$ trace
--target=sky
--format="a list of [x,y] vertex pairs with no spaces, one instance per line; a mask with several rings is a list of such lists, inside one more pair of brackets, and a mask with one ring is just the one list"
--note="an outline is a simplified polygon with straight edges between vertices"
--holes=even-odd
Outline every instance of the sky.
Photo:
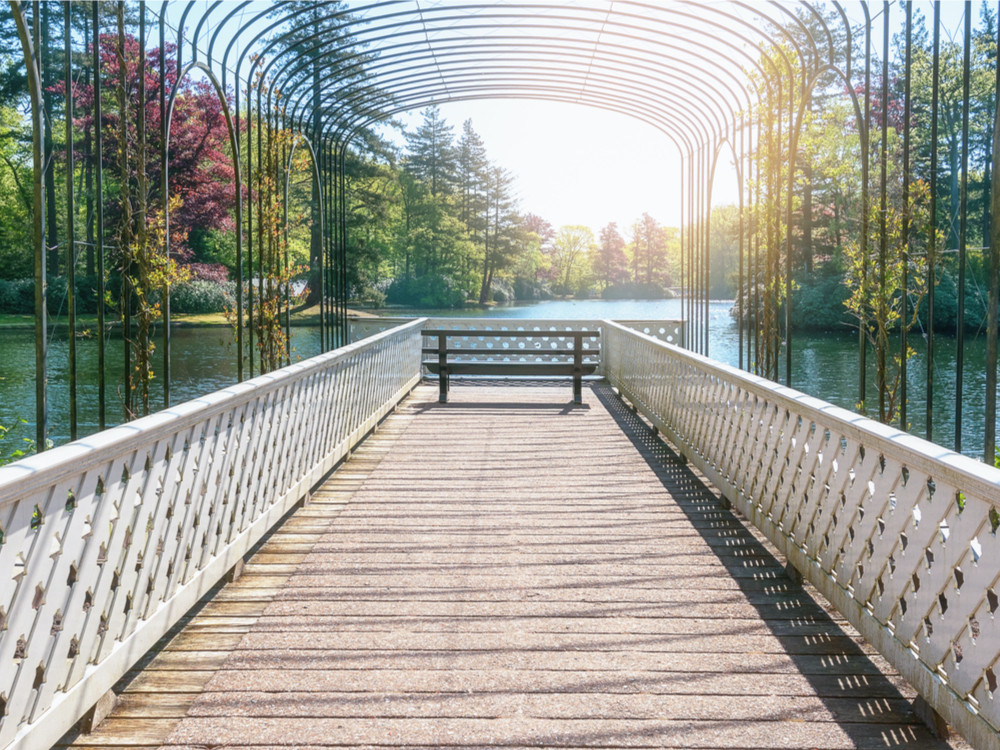
[[[680,157],[672,143],[656,129],[630,117],[580,105],[518,100],[492,100],[443,104],[439,110],[458,136],[463,122],[469,118],[484,141],[489,159],[515,174],[521,212],[537,214],[555,227],[580,224],[591,228],[596,236],[606,224],[613,221],[627,238],[631,226],[645,211],[667,226],[679,226]],[[738,195],[734,175],[722,164],[716,179],[717,205],[737,202]],[[419,111],[404,119],[407,129],[414,129],[422,119]]]

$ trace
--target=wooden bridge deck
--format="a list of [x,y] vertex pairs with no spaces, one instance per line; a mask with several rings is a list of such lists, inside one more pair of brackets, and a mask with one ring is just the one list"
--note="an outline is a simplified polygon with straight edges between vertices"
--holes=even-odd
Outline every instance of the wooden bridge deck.
[[459,387],[448,405],[437,405],[435,389],[422,385],[318,492],[260,547],[240,579],[220,589],[124,681],[119,707],[94,733],[64,738],[76,748],[143,746],[220,747],[442,746],[760,748],[941,748],[910,713],[907,690],[841,621],[785,576],[780,562],[604,385],[584,390],[585,406],[572,407],[569,387]]

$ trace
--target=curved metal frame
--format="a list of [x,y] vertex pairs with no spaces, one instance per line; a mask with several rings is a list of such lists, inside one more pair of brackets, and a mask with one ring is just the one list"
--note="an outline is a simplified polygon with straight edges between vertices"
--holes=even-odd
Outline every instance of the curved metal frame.
[[[784,345],[785,381],[792,379],[791,298],[796,160],[789,157],[784,175],[765,175],[749,155],[760,148],[793,155],[799,146],[808,101],[816,87],[831,77],[846,87],[862,142],[862,204],[869,202],[872,39],[873,22],[866,3],[859,5],[864,17],[863,63],[854,60],[855,31],[842,2],[834,2],[833,21],[805,0],[793,5],[772,0],[763,5],[737,0],[725,5],[676,0],[670,4],[621,0],[612,6],[570,5],[552,0],[467,0],[421,8],[405,0],[374,0],[348,8],[280,0],[262,9],[250,0],[202,3],[161,1],[158,12],[162,70],[168,25],[175,26],[177,79],[169,92],[161,85],[163,198],[169,195],[168,143],[174,105],[181,81],[194,74],[208,78],[222,104],[236,176],[237,259],[240,289],[253,274],[256,227],[252,191],[244,193],[243,181],[261,155],[246,145],[255,135],[254,122],[292,130],[309,145],[321,208],[321,337],[324,347],[333,346],[342,332],[346,287],[346,160],[357,136],[397,113],[443,102],[501,98],[574,103],[621,114],[651,125],[669,139],[681,159],[681,278],[691,347],[707,354],[710,217],[715,176],[723,149],[732,150],[739,185],[740,303],[759,305],[757,281],[764,272],[782,285],[784,331],[777,342],[761,331],[740,328],[740,364],[761,369],[761,352]],[[248,311],[238,294],[238,373],[242,380],[245,358],[254,374],[255,291],[250,283]],[[21,1],[11,0],[30,74],[38,70]],[[170,403],[169,325],[164,325],[164,400]],[[865,404],[867,346],[860,334],[859,401]],[[847,53],[839,62],[834,30],[838,22],[847,41]],[[760,131],[760,117],[767,107],[778,113],[773,127]],[[37,381],[45,381],[44,337],[40,336]],[[859,67],[866,81],[863,102],[853,86]],[[863,211],[861,243],[868,243],[868,216]],[[928,412],[934,380],[928,363]],[[880,177],[879,196],[884,201],[886,177]],[[46,419],[39,411],[39,445]],[[94,39],[99,39],[98,14],[94,13]],[[928,339],[929,358],[933,357],[933,330]],[[761,221],[745,219],[762,209]],[[940,12],[935,2],[935,38]],[[168,236],[170,210],[164,205]],[[76,303],[70,290],[70,317]]]

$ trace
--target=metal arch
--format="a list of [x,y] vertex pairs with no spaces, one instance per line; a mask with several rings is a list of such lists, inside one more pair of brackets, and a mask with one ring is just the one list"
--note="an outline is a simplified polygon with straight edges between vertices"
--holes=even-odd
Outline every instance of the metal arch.
[[[480,84],[475,76],[468,82],[466,77],[451,79],[448,85],[448,92],[455,88],[465,89],[476,83],[479,90],[496,89],[506,89],[520,84],[533,89],[550,88],[567,92],[576,91],[580,100],[584,100],[578,89],[574,89],[575,78],[570,76],[537,77],[529,74],[520,72],[502,76],[495,76],[490,80]],[[589,86],[587,95],[603,96],[609,100],[621,102],[623,106],[633,101],[633,96],[636,103],[642,102],[643,89],[633,86],[615,85],[615,81],[603,82]],[[646,103],[646,109],[651,113],[660,111],[664,123],[676,124],[679,128],[684,122],[681,118],[687,111],[678,104],[671,108],[672,101],[663,102],[652,100]],[[410,86],[397,88],[395,101],[402,101],[413,95],[420,95],[428,91],[438,91],[441,84],[434,80],[425,86],[418,80]],[[705,136],[713,135],[720,136],[713,127],[711,131],[704,131]],[[356,103],[353,98],[344,103],[347,109]]]
[[[746,52],[738,48],[734,48],[734,52],[746,55]],[[750,57],[750,61],[755,65],[758,63]],[[641,39],[649,41],[647,37],[641,37]],[[746,41],[750,41],[746,37],[742,37]],[[730,28],[729,32],[732,33],[732,31]],[[394,14],[397,15],[399,14]]]
[[[511,49],[520,49],[527,46],[522,43],[506,45],[472,43],[444,52],[436,52],[437,57],[458,55],[473,54],[472,50],[482,48],[494,50],[503,49],[507,46]],[[651,74],[655,73],[653,64],[656,60],[647,60],[626,53],[633,48],[622,45],[603,42],[602,47],[616,50],[615,59],[627,58],[633,60],[633,67],[647,68]],[[537,53],[549,53],[555,58],[557,54],[556,50],[569,50],[575,55],[583,56],[583,51],[577,52],[577,48],[569,45],[550,42],[531,45],[530,50]],[[407,50],[412,50],[412,45],[388,45],[383,47],[379,59],[384,61],[387,57],[402,58],[418,54],[412,51],[390,55],[386,55],[384,51],[406,46]],[[520,39],[519,37],[493,37],[493,41],[499,39],[504,41]],[[721,72],[732,75],[730,71],[720,67]],[[717,66],[717,62],[706,60],[711,64]],[[661,55],[656,59],[662,59],[666,56]],[[747,94],[747,104],[751,100]],[[297,71],[293,71],[290,75],[294,76]],[[586,57],[590,59],[591,55],[587,53]],[[668,71],[673,69],[664,67]],[[456,36],[455,40],[461,39]]]
[[[636,41],[649,41],[648,39],[637,35],[621,32],[609,31],[606,29],[604,34],[615,34]],[[692,52],[692,56],[702,60],[716,67],[721,67],[712,57],[705,55],[697,55]],[[559,27],[542,24],[534,23],[527,27],[536,30],[544,29],[548,28],[565,30],[565,27]],[[475,25],[462,27],[466,30],[481,28],[490,28],[490,26],[481,24],[475,24]],[[623,45],[609,44],[606,42],[602,42],[602,46],[606,46],[613,49],[621,48]],[[387,35],[382,37],[378,37],[374,40],[379,41],[392,38],[396,35]],[[735,78],[729,70],[725,68],[721,68],[722,72]],[[671,38],[681,39],[685,39],[685,37],[670,34]],[[735,98],[740,98],[732,93],[732,89],[728,89],[731,95]],[[667,46],[662,42],[656,42],[658,46]],[[300,67],[291,74],[293,76],[302,68]],[[663,59],[663,55],[657,55],[656,59]],[[584,46],[589,49],[594,46],[589,44]],[[461,41],[461,38],[453,38],[456,40]],[[447,39],[443,41],[452,41],[453,39]],[[508,38],[520,38],[518,37],[505,37]],[[414,44],[409,46],[414,49]],[[396,46],[406,46],[401,44]],[[575,31],[580,29],[571,29]],[[691,27],[690,30],[695,31]],[[538,45],[531,45],[534,47]]]
[[[786,68],[791,75],[794,70],[788,59],[780,49],[776,49],[778,55],[783,58]],[[798,46],[794,39],[789,39],[789,42],[799,50],[799,55],[800,61],[804,61],[804,55],[801,54],[801,50]],[[438,76],[444,78],[440,74],[440,68],[435,59],[435,68]],[[775,61],[769,59],[769,56],[765,55],[765,60],[773,66]],[[804,65],[800,68],[801,74],[804,79],[805,73]],[[794,112],[790,110],[789,115],[790,119],[794,119]],[[779,80],[778,84],[779,90],[779,102],[780,100],[780,90],[781,84],[779,75]],[[724,120],[727,128],[728,126],[729,118],[727,116]],[[771,83],[770,79],[766,79],[770,88]],[[499,95],[499,92],[494,91],[494,95]],[[449,91],[447,98],[453,93]],[[298,107],[298,101],[295,106],[296,110]],[[299,68],[300,70],[302,66],[300,64]],[[735,111],[733,114],[735,120]],[[298,120],[297,116],[294,120]],[[757,61],[754,61],[755,66]],[[342,96],[342,90],[340,93]],[[398,95],[398,89],[397,92]]]
[[[569,57],[585,57],[591,60],[591,55],[583,53],[573,46],[562,44],[546,44],[530,50],[536,54],[550,53],[556,62],[560,59],[557,52],[552,50],[566,50]],[[404,53],[399,53],[391,55],[393,65],[400,65],[400,58],[407,59],[426,57],[426,53],[409,50]],[[495,50],[499,49],[506,55],[506,49],[517,50],[521,45],[476,44],[469,47],[482,48],[489,50]],[[453,56],[472,54],[468,48],[460,48],[436,55],[439,60],[444,56]],[[287,97],[295,101],[292,109],[297,110],[300,106],[303,97],[296,99],[295,95],[298,87],[293,85],[293,88],[284,92]],[[373,80],[371,84],[372,88],[378,88],[379,82]],[[652,69],[653,65],[643,63],[642,67]],[[379,59],[385,59],[385,54]],[[672,72],[672,68],[665,69]],[[682,78],[678,80],[686,80]]]
[[[177,78],[168,98],[166,112],[160,116],[165,120],[164,132],[163,154],[169,153],[169,147],[174,106],[181,81],[194,70],[199,70],[206,75],[212,84],[221,105],[227,128],[230,144],[233,151],[233,164],[235,172],[236,218],[236,259],[241,260],[243,255],[242,230],[242,176],[239,156],[240,152],[237,131],[224,89],[212,69],[204,63],[194,60],[177,72]],[[238,380],[242,381],[243,377],[242,287],[237,292],[237,347],[239,354],[237,358]],[[167,161],[165,158],[163,167],[164,179],[164,214],[166,250],[169,254],[169,214]],[[161,80],[161,86],[165,83]]]
[[[640,41],[651,41],[646,37],[642,37],[633,35],[632,39],[633,38]],[[733,46],[734,52],[738,52],[742,54],[747,54],[738,48],[734,47]],[[657,44],[657,46],[663,46],[662,43],[659,43],[654,40],[653,39],[653,43]],[[711,57],[702,57],[706,60],[711,61]],[[751,62],[756,65],[756,61],[751,59]],[[611,33],[606,28],[605,33]],[[696,29],[690,29],[693,31]]]
[[[667,34],[656,27],[651,37],[646,18],[642,29],[630,23],[637,9],[650,9],[654,26],[694,17],[690,10],[697,4],[687,1],[669,9],[626,0],[615,9],[616,16],[603,32],[600,46],[589,59],[597,64],[601,74],[585,76],[572,66],[583,57],[582,46],[575,48],[572,42],[553,46],[532,56],[513,54],[510,47],[505,49],[504,60],[485,68],[478,66],[478,78],[490,81],[486,86],[473,87],[471,75],[454,75],[463,60],[474,65],[479,61],[462,49],[445,52],[455,61],[441,74],[440,55],[434,51],[436,72],[445,79],[444,87],[459,85],[463,95],[480,98],[509,97],[513,86],[529,84],[532,98],[544,83],[558,98],[569,97],[571,84],[586,83],[591,90],[586,97],[576,96],[576,101],[587,106],[598,106],[658,124],[658,131],[686,131],[696,140],[716,146],[710,170],[714,173],[719,143],[735,137],[736,102],[745,101],[745,111],[762,93],[757,79],[738,80],[732,73],[708,76],[698,83],[709,86],[712,95],[703,99],[686,98],[692,79],[670,65],[677,57],[660,54]],[[705,6],[698,7],[698,24],[683,24],[688,32],[714,28],[720,32],[716,47],[724,46],[761,73],[765,90],[777,91],[779,103],[783,101],[783,75],[806,77],[807,63],[819,61],[821,54],[815,39],[798,16],[772,2],[776,16],[789,16],[805,35],[804,48],[771,12],[754,11],[754,15],[775,27],[770,33],[734,14],[709,7],[711,19],[705,20]],[[352,81],[335,92],[331,88],[345,79],[344,70],[325,72],[323,105],[338,104],[334,112],[322,111],[328,129],[344,117],[349,125],[359,120],[349,107],[363,102],[383,84],[388,84],[390,95],[403,96],[412,107],[416,99],[432,97],[429,77],[426,69]],[[303,62],[301,50],[286,50],[274,58],[256,57],[247,75],[248,86],[258,71],[275,71],[275,78],[257,86],[258,113],[269,118],[276,117],[273,98],[277,89],[315,61]],[[399,21],[390,25],[403,30],[414,28],[416,14],[401,2],[379,2],[366,5],[359,12],[376,11],[374,16],[351,17],[359,8],[324,16],[350,19],[337,28],[352,37],[352,43],[371,40],[371,24],[385,24],[387,19]],[[571,18],[576,32],[593,32],[587,28],[605,9],[584,8],[562,9],[554,3],[532,3],[498,7],[487,16],[510,22],[523,22],[527,13],[538,11],[551,13],[549,20]],[[248,53],[265,54],[279,41],[303,30],[294,20],[323,6],[314,2],[276,19],[242,49],[237,66],[237,99],[242,92],[240,68]],[[632,30],[633,36],[649,46],[647,63],[640,62],[645,55],[636,53],[629,68],[614,65],[607,52],[612,48],[606,38],[627,37]],[[301,83],[284,92],[283,120],[291,105],[292,121],[303,134],[308,106]],[[431,8],[419,13],[421,24],[432,18],[437,34],[453,13],[491,7],[481,3],[465,3],[459,6]],[[654,66],[666,71],[679,90],[673,97],[658,84],[643,91],[643,71],[651,72]],[[384,54],[375,67],[392,72],[394,64],[419,59],[418,43],[398,45],[401,52],[386,60]],[[789,97],[789,132],[777,136],[793,145],[802,122]],[[196,48],[210,15],[224,5],[214,1],[204,14],[189,44]],[[223,27],[248,5],[242,3],[227,9],[224,18],[212,34],[211,47]],[[798,51],[798,65],[794,66],[778,45],[779,38]],[[264,53],[255,45],[266,34],[285,25],[281,35],[264,45]],[[751,37],[775,45],[771,50],[763,49],[755,60]],[[722,69],[718,53],[699,57],[715,70]],[[826,33],[829,53],[833,56],[832,37],[822,18],[816,14]],[[492,51],[500,49],[495,42],[485,42],[477,46]],[[455,91],[433,94],[435,102],[451,96]],[[274,7],[253,16],[257,20],[274,11]],[[683,40],[685,54],[692,54],[690,41]],[[542,64],[550,54],[554,64],[546,69]],[[237,40],[235,36],[226,51],[225,62]],[[569,60],[571,65],[555,70],[555,64]],[[763,65],[774,70],[775,76],[765,75]],[[641,98],[651,91],[655,93],[650,102]],[[691,159],[691,150],[678,148],[681,153]],[[265,113],[261,106],[265,92],[268,103]],[[186,4],[185,17],[190,13],[195,3]],[[237,34],[239,42],[246,42],[246,34]],[[179,35],[179,48],[184,44],[183,30]],[[242,134],[237,124],[236,140],[240,142]],[[733,39],[748,45],[741,49]],[[239,103],[234,116],[239,123]],[[662,76],[650,76],[651,80],[662,80]],[[223,77],[229,72],[224,61]],[[244,158],[237,147],[237,160]],[[386,99],[378,103],[386,109]],[[198,59],[197,48],[191,56]],[[469,23],[461,30],[469,32]]]
[[[300,96],[293,105],[293,113],[297,113],[302,107],[302,99]],[[536,70],[541,71],[551,68],[546,68],[525,66],[525,70]],[[331,96],[339,96],[343,99],[343,92],[338,92],[335,94],[327,94],[327,99]],[[297,114],[292,119],[300,121],[304,115],[304,112],[302,116]],[[378,84],[374,81],[371,87],[377,88]],[[636,85],[641,85],[642,81],[635,81]],[[296,90],[297,89],[292,89],[292,96]],[[449,54],[460,54],[457,50],[456,52]]]

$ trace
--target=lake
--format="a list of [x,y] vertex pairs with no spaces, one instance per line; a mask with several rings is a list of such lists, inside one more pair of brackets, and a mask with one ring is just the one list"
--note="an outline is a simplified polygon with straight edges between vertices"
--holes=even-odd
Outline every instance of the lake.
[[[857,333],[847,330],[843,333],[797,334],[793,340],[793,387],[851,410],[857,401]],[[177,403],[237,382],[233,332],[227,327],[200,328],[176,328],[172,334],[172,400]],[[425,315],[456,317],[671,319],[682,318],[681,299],[665,300],[584,300],[554,301],[498,307],[485,311],[424,311]],[[0,332],[0,424],[8,425],[20,418],[34,419],[34,347],[32,330],[4,330]],[[985,337],[967,338],[962,452],[977,457],[982,453],[985,395]],[[933,413],[934,440],[948,448],[954,447],[955,338],[939,335],[935,340],[935,403]],[[67,342],[64,330],[50,335],[49,364],[50,435],[57,444],[69,440]],[[98,430],[95,339],[78,339],[78,372],[79,434],[83,436]],[[731,301],[712,301],[709,306],[709,356],[734,366],[738,363],[738,331],[729,314]],[[911,432],[924,436],[925,341],[915,333],[910,341],[917,354],[909,362],[909,417]],[[121,339],[113,337],[108,340],[106,361],[108,425],[116,423],[121,417],[120,377],[123,353]],[[293,330],[293,362],[319,353],[318,328],[297,328]],[[34,427],[26,424],[1,446],[9,450],[13,442],[34,435]],[[162,385],[155,380],[152,387],[154,409],[162,407]],[[869,354],[870,406],[875,404],[873,355]],[[420,311],[385,311],[389,314],[418,315]]]

